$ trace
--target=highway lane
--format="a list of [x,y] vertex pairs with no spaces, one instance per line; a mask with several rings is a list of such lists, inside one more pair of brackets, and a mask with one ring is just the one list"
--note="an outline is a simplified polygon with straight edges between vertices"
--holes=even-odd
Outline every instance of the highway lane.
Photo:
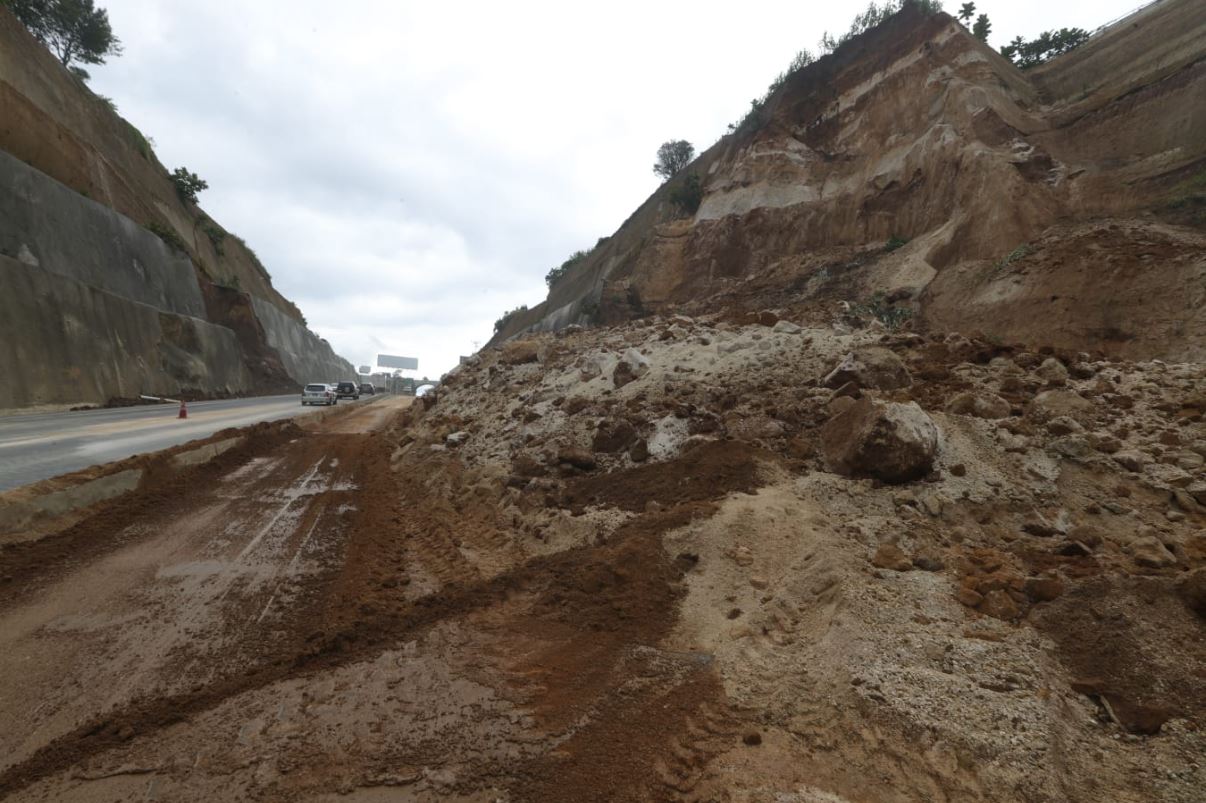
[[280,396],[198,402],[188,404],[188,419],[179,420],[177,406],[168,404],[70,412],[18,414],[0,418],[0,491],[91,466],[165,448],[210,435],[219,430],[309,413],[323,408],[301,406],[299,394]]

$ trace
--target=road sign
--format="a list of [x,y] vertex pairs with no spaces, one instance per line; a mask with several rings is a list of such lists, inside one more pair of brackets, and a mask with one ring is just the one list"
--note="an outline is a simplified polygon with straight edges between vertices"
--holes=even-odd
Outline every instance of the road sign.
[[366,365],[362,365],[358,367],[358,373],[364,375],[371,373],[370,366]]
[[417,370],[418,366],[417,358],[383,354],[379,354],[377,358],[377,365],[383,367],[400,369],[405,370]]

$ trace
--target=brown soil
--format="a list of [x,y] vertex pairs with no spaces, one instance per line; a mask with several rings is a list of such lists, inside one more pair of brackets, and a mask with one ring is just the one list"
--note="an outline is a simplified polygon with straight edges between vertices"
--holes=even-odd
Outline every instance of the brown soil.
[[[1191,717],[1206,710],[1206,673],[1185,671],[1180,659],[1188,658],[1191,666],[1206,667],[1206,642],[1201,637],[1202,625],[1177,597],[1173,583],[1166,578],[1099,578],[1085,584],[1037,614],[1035,624],[1058,643],[1060,658],[1072,673],[1074,689],[1103,703],[1103,719],[1116,722],[1132,733],[1155,734],[1169,719]],[[1178,661],[1168,660],[1178,654]]]
[[568,507],[580,509],[586,505],[608,505],[631,511],[645,511],[650,501],[661,505],[717,499],[731,492],[751,492],[758,487],[758,462],[782,463],[778,456],[739,441],[715,441],[701,444],[669,462],[638,467],[608,474],[584,476],[568,483],[564,498]]
[[[659,799],[691,786],[705,762],[731,739],[722,693],[707,655],[668,652],[659,646],[673,625],[684,565],[665,556],[660,534],[710,516],[717,507],[699,500],[755,487],[757,453],[739,444],[699,450],[684,466],[682,476],[700,478],[700,465],[717,470],[712,485],[682,484],[662,497],[669,509],[636,516],[600,542],[528,560],[493,576],[453,566],[439,594],[415,594],[405,570],[427,564],[443,538],[460,540],[493,521],[488,508],[456,510],[424,493],[423,477],[457,470],[455,462],[433,460],[424,473],[396,475],[390,468],[390,425],[373,406],[305,431],[287,423],[257,426],[243,446],[198,469],[146,487],[62,533],[5,552],[4,571],[14,577],[0,614],[16,622],[49,605],[60,621],[89,596],[98,617],[119,616],[123,597],[157,598],[158,618],[205,627],[186,641],[145,632],[141,674],[117,684],[130,690],[104,711],[87,697],[69,705],[76,723],[26,710],[8,712],[27,726],[9,734],[12,761],[0,776],[0,792],[22,796],[28,788],[82,794],[99,766],[128,765],[157,742],[157,734],[187,734],[237,700],[267,694],[284,683],[312,684],[453,626],[495,646],[464,677],[486,677],[499,693],[522,704],[543,748],[519,762],[484,756],[465,792],[494,776],[518,800],[562,800],[567,782],[582,791],[577,799]],[[138,581],[145,589],[94,587],[89,577],[114,561],[124,565],[141,553],[154,562],[167,546],[173,563],[214,552],[252,554],[274,540],[273,574],[280,576],[297,563],[311,533],[331,534],[301,586],[236,578],[184,594],[155,595],[153,575]],[[86,676],[97,682],[120,665],[89,635],[53,674],[39,670],[22,681],[44,701],[55,700],[55,690]],[[334,472],[284,529],[263,530],[264,501],[285,488],[306,488],[320,465]],[[268,787],[272,799],[294,798],[319,781],[283,778]],[[440,755],[428,737],[412,733],[405,757],[414,764]],[[180,790],[187,798],[221,788],[193,777]],[[21,644],[45,637],[9,625],[4,632]],[[263,618],[283,587],[293,588],[288,605]],[[214,541],[218,531],[247,533],[227,546]],[[64,648],[47,642],[47,654]],[[464,727],[476,728],[471,711]]]

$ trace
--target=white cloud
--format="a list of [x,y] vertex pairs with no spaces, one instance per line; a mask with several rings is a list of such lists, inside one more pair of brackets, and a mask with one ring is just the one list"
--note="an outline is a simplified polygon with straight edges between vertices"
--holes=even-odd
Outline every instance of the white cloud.
[[[628,0],[591,6],[561,2],[464,2],[244,0],[102,0],[125,47],[124,55],[92,70],[94,90],[114,98],[122,114],[155,139],[158,156],[170,167],[185,164],[211,183],[201,202],[215,219],[247,240],[266,264],[281,292],[299,304],[312,326],[355,364],[383,351],[419,356],[422,371],[436,376],[491,335],[493,320],[506,309],[543,299],[543,274],[571,252],[611,233],[658,184],[650,169],[658,143],[684,137],[702,150],[718,138],[802,46],[813,49],[823,30],[841,31],[866,2],[639,3]],[[993,45],[1063,25],[1091,28],[1130,9],[1134,0],[1060,3],[999,2],[977,4],[993,18]]]

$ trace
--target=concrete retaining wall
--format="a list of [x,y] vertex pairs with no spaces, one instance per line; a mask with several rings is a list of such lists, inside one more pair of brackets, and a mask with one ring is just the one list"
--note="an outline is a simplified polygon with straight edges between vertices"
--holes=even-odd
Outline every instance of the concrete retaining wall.
[[0,253],[41,269],[152,307],[175,313],[199,317],[205,314],[204,302],[193,266],[186,256],[167,246],[159,237],[128,218],[103,205],[86,198],[7,153],[0,151]]
[[314,335],[310,330],[285,314],[272,304],[255,296],[251,296],[254,311],[264,331],[268,345],[277,351],[289,375],[298,383],[356,380],[355,368],[347,361],[335,354],[328,343]]
[[169,394],[184,390],[201,390],[216,394],[236,394],[248,390],[252,385],[235,332],[197,318],[169,313],[92,287],[5,256],[0,256],[0,364],[10,368],[14,375],[0,385],[0,408],[47,404],[102,403],[115,396],[134,397],[140,393]]

